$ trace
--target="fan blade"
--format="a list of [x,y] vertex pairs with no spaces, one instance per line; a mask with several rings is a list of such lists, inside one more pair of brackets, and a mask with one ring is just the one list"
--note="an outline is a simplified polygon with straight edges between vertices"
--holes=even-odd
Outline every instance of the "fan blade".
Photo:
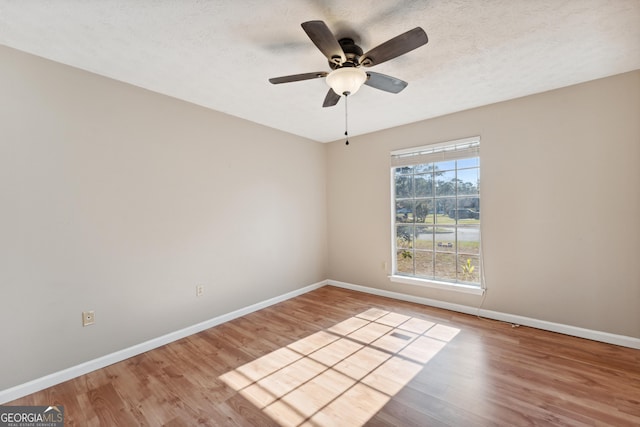
[[404,89],[409,84],[404,81],[394,77],[378,73],[372,72],[367,72],[368,78],[364,84],[377,89],[392,93],[398,93]]
[[341,96],[337,94],[330,88],[325,98],[323,105],[323,107],[329,107],[333,106],[337,104]]
[[340,65],[346,61],[346,57],[339,43],[331,31],[323,21],[315,20],[317,21],[308,21],[301,24],[302,27],[311,40],[330,62]]
[[318,78],[325,77],[329,74],[326,72],[310,72],[312,73],[307,73],[271,78],[268,80],[273,84],[278,84],[299,81],[313,79]]
[[409,52],[427,43],[428,39],[426,32],[420,27],[415,28],[395,37],[363,54],[360,62],[363,66],[368,67],[380,64]]

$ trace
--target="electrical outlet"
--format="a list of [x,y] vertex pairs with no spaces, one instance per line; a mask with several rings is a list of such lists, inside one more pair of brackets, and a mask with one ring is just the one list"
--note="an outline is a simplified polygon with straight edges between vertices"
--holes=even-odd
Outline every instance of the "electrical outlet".
[[82,312],[82,322],[83,326],[87,326],[91,325],[95,323],[95,314],[93,310],[91,311],[86,311]]
[[204,285],[196,285],[196,296],[201,297],[199,296],[203,296],[204,292]]

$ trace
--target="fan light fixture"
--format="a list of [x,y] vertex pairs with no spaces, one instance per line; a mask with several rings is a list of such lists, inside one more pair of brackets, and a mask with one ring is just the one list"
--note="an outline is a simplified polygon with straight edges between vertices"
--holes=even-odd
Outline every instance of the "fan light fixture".
[[326,76],[326,82],[337,95],[352,95],[356,93],[364,82],[367,80],[367,76],[366,72],[359,68],[351,67],[343,67],[334,70]]

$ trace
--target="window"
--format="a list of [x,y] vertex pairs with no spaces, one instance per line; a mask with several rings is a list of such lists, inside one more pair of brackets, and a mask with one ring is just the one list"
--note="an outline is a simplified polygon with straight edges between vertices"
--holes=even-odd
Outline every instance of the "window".
[[480,213],[480,137],[391,152],[393,188],[393,275],[467,287],[481,288]]

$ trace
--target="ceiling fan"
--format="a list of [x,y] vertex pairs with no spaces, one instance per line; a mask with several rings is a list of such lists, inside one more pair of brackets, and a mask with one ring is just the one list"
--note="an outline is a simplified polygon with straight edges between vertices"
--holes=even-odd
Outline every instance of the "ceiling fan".
[[315,20],[302,23],[302,27],[311,40],[327,59],[332,72],[320,71],[272,78],[268,80],[273,84],[278,84],[326,77],[326,81],[330,88],[324,100],[323,107],[328,107],[336,105],[342,95],[352,95],[364,84],[377,89],[392,93],[398,93],[404,89],[408,83],[395,77],[369,71],[364,71],[361,67],[371,67],[395,58],[411,51],[427,43],[429,38],[422,28],[417,27],[393,38],[363,54],[363,50],[356,44],[352,38],[342,38],[338,40],[323,21]]

